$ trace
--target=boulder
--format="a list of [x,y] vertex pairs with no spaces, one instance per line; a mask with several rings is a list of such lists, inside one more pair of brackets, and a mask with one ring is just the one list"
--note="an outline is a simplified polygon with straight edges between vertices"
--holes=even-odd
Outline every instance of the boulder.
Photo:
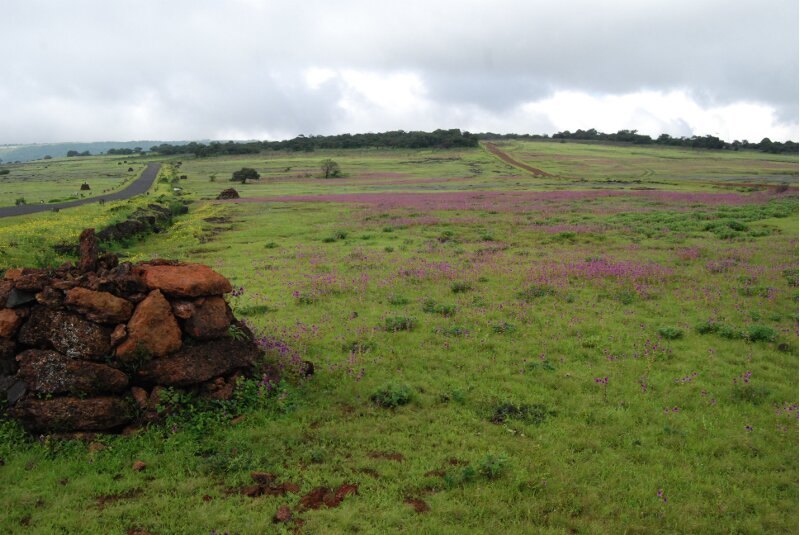
[[16,308],[36,302],[36,292],[21,290],[17,288],[12,288],[9,293],[5,303],[5,306],[9,308]]
[[189,301],[181,300],[171,302],[173,314],[178,318],[183,319],[189,319],[193,315],[195,310],[195,306],[193,302]]
[[32,311],[29,319],[20,329],[18,339],[22,344],[41,349],[53,348],[59,352],[71,358],[90,359],[100,358],[108,355],[111,349],[110,338],[111,330],[85,319],[76,314],[64,311],[54,311],[38,305]]
[[229,326],[233,320],[233,315],[228,305],[222,297],[214,297],[206,298],[201,305],[194,307],[194,313],[188,318],[184,324],[184,331],[195,339],[206,340],[220,338],[227,335]]
[[28,350],[15,357],[19,364],[19,369],[17,377],[25,383],[29,391],[42,394],[62,394],[69,393],[77,395],[94,395],[102,393],[120,392],[128,387],[128,378],[124,373],[107,365],[72,359],[54,351],[46,350]]
[[35,294],[35,298],[37,303],[53,308],[58,308],[63,305],[64,295],[60,290],[50,286],[46,286],[43,290]]
[[95,233],[94,228],[86,228],[79,236],[79,259],[78,269],[83,273],[96,270],[97,266],[98,252],[98,242]]
[[66,306],[83,314],[90,320],[103,323],[119,323],[129,321],[134,309],[133,304],[123,298],[117,297],[108,292],[94,291],[78,287],[68,290],[64,302]]
[[129,422],[133,419],[134,412],[132,403],[128,399],[104,396],[82,399],[75,397],[58,397],[50,399],[44,399],[26,398],[21,400],[9,411],[11,415],[20,421],[25,428],[32,432],[51,431],[97,431],[108,430],[120,427]]
[[118,324],[111,333],[111,337],[110,341],[112,346],[116,346],[127,337],[127,330],[126,325],[122,324]]
[[15,373],[17,369],[17,364],[15,359],[16,351],[16,344],[14,340],[9,338],[0,338],[0,375],[9,375]]
[[230,338],[224,338],[193,346],[186,346],[174,355],[169,357],[150,361],[141,367],[137,373],[137,379],[147,384],[171,386],[184,386],[198,384],[213,378],[228,375],[233,372],[241,370],[248,370],[254,365],[259,353],[255,345],[249,340],[237,340]]
[[162,357],[179,349],[182,343],[180,329],[175,318],[172,314],[170,304],[158,289],[151,292],[136,308],[127,326],[128,337],[117,349],[115,354],[123,360],[130,360],[139,351],[145,351],[150,357]]
[[22,319],[16,311],[12,309],[5,308],[0,310],[0,337],[13,337],[16,333],[22,323]]
[[147,293],[149,289],[135,272],[132,264],[128,262],[124,262],[109,270],[97,282],[97,290],[109,292],[117,296],[124,297],[132,301],[131,296],[138,294]]
[[217,197],[218,200],[236,199],[241,198],[237,190],[233,188],[228,188],[219,193]]
[[14,287],[19,290],[33,292],[41,291],[48,283],[50,279],[50,275],[46,270],[26,268],[21,271],[21,274],[13,279]]
[[195,297],[228,293],[232,291],[232,286],[227,279],[207,266],[199,264],[185,264],[167,265],[150,263],[138,266],[138,271],[146,285],[152,289],[158,289],[168,295],[180,297]]

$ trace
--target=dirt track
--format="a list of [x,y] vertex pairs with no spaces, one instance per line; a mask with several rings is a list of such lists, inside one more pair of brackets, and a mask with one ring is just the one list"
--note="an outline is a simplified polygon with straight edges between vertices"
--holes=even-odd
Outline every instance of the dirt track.
[[493,143],[489,142],[485,142],[484,145],[490,152],[505,162],[509,164],[527,171],[531,173],[535,176],[552,176],[552,175],[542,170],[528,165],[513,158],[509,155],[501,150]]
[[103,200],[108,201],[124,200],[147,192],[154,182],[158,174],[161,164],[150,162],[140,176],[126,188],[120,191],[109,194],[66,202],[61,203],[21,205],[17,206],[0,207],[0,218],[17,216],[60,209],[75,207]]

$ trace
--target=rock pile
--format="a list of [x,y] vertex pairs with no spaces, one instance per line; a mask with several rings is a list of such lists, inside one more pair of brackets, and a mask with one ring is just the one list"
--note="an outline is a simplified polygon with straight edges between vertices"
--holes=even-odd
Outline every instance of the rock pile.
[[233,188],[228,188],[219,193],[217,197],[218,200],[235,199],[241,198],[237,190]]
[[115,255],[100,255],[92,228],[81,234],[79,266],[66,265],[56,269],[8,269],[0,283],[0,394],[8,397],[9,413],[32,432],[117,431],[134,421],[153,421],[163,387],[189,388],[212,400],[230,398],[236,378],[252,369],[259,353],[248,329],[236,321],[223,295],[233,290],[228,280],[205,265],[160,260],[137,264],[119,263]]

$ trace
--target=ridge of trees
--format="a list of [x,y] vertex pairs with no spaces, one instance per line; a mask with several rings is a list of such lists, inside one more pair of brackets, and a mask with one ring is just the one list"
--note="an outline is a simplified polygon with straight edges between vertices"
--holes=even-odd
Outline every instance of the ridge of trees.
[[164,155],[183,154],[190,153],[200,157],[224,155],[250,154],[268,150],[280,151],[311,152],[318,149],[379,148],[439,148],[472,147],[478,146],[478,138],[472,134],[457,129],[443,130],[439,129],[432,132],[414,131],[407,132],[400,130],[381,133],[345,134],[326,136],[308,136],[301,135],[289,140],[278,141],[212,142],[207,144],[193,142],[183,145],[163,144],[151,147],[151,151]]
[[758,143],[736,140],[729,143],[713,135],[685,137],[673,137],[668,134],[662,134],[655,139],[643,134],[639,134],[637,130],[621,130],[616,133],[610,134],[600,132],[595,129],[583,130],[579,129],[573,132],[567,130],[554,134],[550,137],[544,135],[479,133],[475,135],[480,139],[540,139],[596,141],[618,143],[627,143],[639,145],[661,145],[703,149],[726,150],[753,150],[775,154],[784,153],[798,153],[798,143],[793,141],[778,142],[765,137]]
[[[545,140],[573,140],[646,145],[657,145],[716,150],[752,150],[776,154],[798,152],[798,143],[794,141],[775,141],[765,138],[756,143],[745,140],[727,142],[713,135],[682,137],[673,137],[668,134],[662,134],[655,139],[636,130],[622,130],[608,135],[595,129],[557,132],[551,136],[534,134],[499,134],[488,132],[475,134],[457,129],[443,130],[439,129],[432,132],[399,130],[380,133],[344,134],[325,136],[298,136],[292,139],[279,141],[214,142],[206,143],[192,142],[180,145],[165,143],[151,147],[149,151],[164,155],[193,154],[198,157],[250,154],[271,150],[278,151],[311,152],[320,149],[380,148],[404,148],[408,149],[474,147],[478,145],[479,140],[504,139]],[[123,152],[110,149],[109,154],[126,154],[128,149]]]

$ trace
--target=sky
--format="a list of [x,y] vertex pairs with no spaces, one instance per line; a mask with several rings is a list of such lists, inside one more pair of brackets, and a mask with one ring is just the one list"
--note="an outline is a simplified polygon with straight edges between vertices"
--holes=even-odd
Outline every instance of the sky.
[[2,0],[0,12],[0,144],[151,139],[283,139],[304,135],[454,128],[475,132],[551,134],[559,131],[594,128],[607,133],[629,128],[654,137],[665,132],[673,136],[714,135],[727,140],[798,140],[798,0],[405,0],[398,2],[368,0],[304,1],[228,0]]

